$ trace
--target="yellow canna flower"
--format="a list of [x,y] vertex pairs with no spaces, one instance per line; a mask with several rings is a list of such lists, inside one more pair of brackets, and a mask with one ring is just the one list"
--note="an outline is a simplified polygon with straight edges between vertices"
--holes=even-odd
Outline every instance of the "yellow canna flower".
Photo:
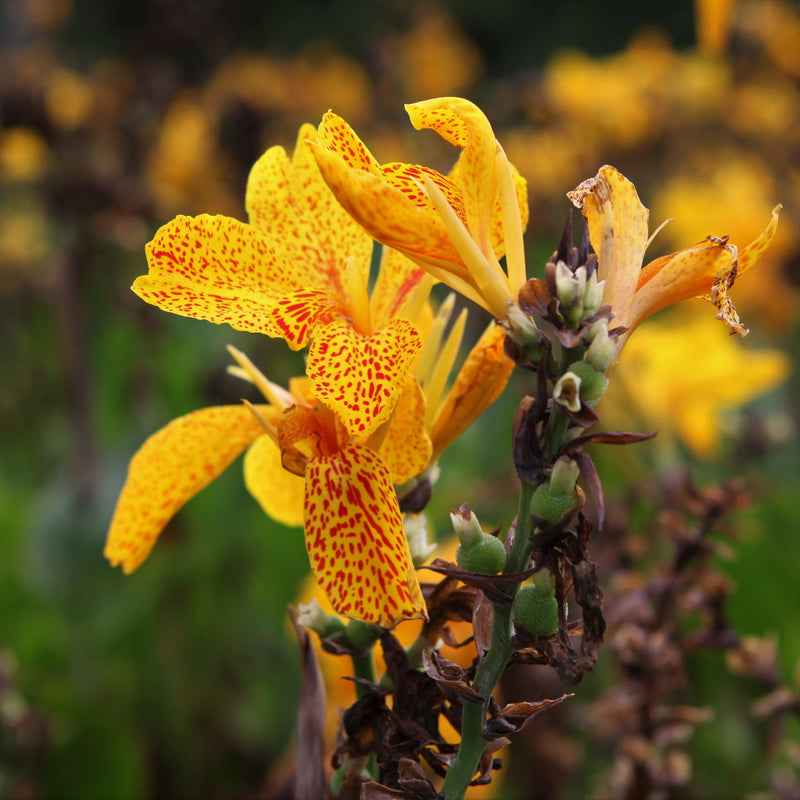
[[[676,435],[699,457],[713,456],[719,444],[722,425],[722,412],[742,406],[780,385],[790,372],[790,362],[785,354],[773,349],[747,349],[707,315],[699,313],[701,309],[688,307],[671,313],[663,320],[652,320],[643,325],[627,345],[602,404],[603,416],[611,427],[632,413],[641,418],[646,428],[660,428],[663,435]],[[695,369],[687,369],[686,365],[697,362],[698,347],[703,351],[702,365]]]
[[[392,247],[425,268],[429,273],[500,318],[506,315],[508,303],[515,301],[518,288],[526,281],[522,236],[528,213],[526,183],[508,162],[484,114],[472,102],[447,96],[405,106],[415,129],[430,128],[461,149],[461,155],[448,177],[423,166],[401,163],[379,165],[348,124],[334,113],[326,113],[312,147],[323,177],[343,207],[377,240]],[[497,260],[505,253],[508,266],[507,274]]]
[[736,279],[753,265],[768,246],[775,234],[780,206],[776,207],[766,228],[754,241],[740,250],[725,236],[710,236],[692,247],[654,260],[642,268],[643,255],[648,245],[648,211],[640,201],[634,185],[613,167],[604,165],[595,177],[585,181],[568,195],[587,221],[591,243],[598,257],[598,281],[605,281],[603,303],[612,306],[614,324],[628,329],[620,340],[621,344],[640,323],[663,308],[693,297],[704,296],[718,308],[718,317],[723,320],[737,333],[746,334],[728,294]]
[[336,413],[352,436],[367,437],[389,419],[406,384],[406,373],[423,344],[413,323],[397,315],[425,273],[406,259],[394,261],[391,276],[378,281],[371,300],[367,289],[373,241],[338,204],[326,186],[305,142],[316,140],[316,130],[308,124],[301,129],[291,161],[281,147],[273,147],[258,160],[249,177],[246,200],[249,224],[224,216],[179,217],[161,228],[147,247],[149,273],[136,279],[132,289],[143,299],[166,311],[285,339],[292,349],[301,349],[311,342],[307,367],[314,395]]
[[[133,459],[111,523],[104,554],[114,566],[120,564],[128,574],[144,561],[164,527],[180,507],[218,476],[246,448],[244,468],[246,486],[270,516],[288,525],[304,525],[306,545],[314,575],[338,613],[388,627],[403,619],[425,616],[425,606],[409,553],[393,483],[391,452],[387,461],[374,449],[351,438],[340,420],[311,394],[308,379],[292,381],[290,393],[267,380],[242,353],[230,348],[241,367],[235,373],[250,379],[262,392],[270,403],[258,406],[228,406],[203,409],[179,418],[149,438]],[[400,467],[420,472],[428,462],[431,444],[420,424],[408,424],[405,412],[396,417],[407,447]],[[408,453],[418,452],[416,462]]]

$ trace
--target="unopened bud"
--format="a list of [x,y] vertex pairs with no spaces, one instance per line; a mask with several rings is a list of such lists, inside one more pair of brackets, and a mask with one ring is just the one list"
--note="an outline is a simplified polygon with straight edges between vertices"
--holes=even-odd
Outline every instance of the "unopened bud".
[[526,357],[532,361],[537,361],[541,354],[541,348],[547,337],[538,328],[534,320],[524,312],[517,303],[508,301],[506,317],[499,321],[514,343]]
[[584,316],[584,308],[583,299],[586,287],[586,267],[580,266],[573,272],[563,261],[559,261],[556,266],[555,280],[560,312],[566,322],[576,326]]
[[605,285],[605,281],[598,281],[596,270],[588,279],[586,283],[586,288],[583,297],[583,302],[584,316],[589,316],[595,313],[599,308],[602,303]]
[[461,543],[466,545],[477,543],[483,534],[483,531],[477,518],[473,511],[464,503],[458,510],[449,512],[454,530],[458,536]]
[[414,514],[408,513],[403,515],[403,523],[408,543],[412,561],[415,567],[419,567],[423,565],[427,559],[436,548],[436,544],[429,544],[428,537],[427,522],[427,518],[425,514]]
[[322,638],[328,638],[344,630],[344,625],[338,617],[331,616],[324,611],[316,599],[313,597],[309,603],[302,603],[298,604],[298,608],[297,623],[317,633]]
[[584,360],[599,372],[605,373],[613,363],[617,354],[617,345],[611,338],[608,333],[607,322],[603,320],[593,327],[597,329],[590,345],[585,355]]
[[580,471],[577,463],[569,457],[562,457],[556,460],[552,470],[550,482],[550,489],[553,494],[564,494],[573,492]]
[[553,390],[553,400],[573,412],[580,412],[581,405],[580,394],[581,378],[573,372],[568,371],[561,376],[557,382]]

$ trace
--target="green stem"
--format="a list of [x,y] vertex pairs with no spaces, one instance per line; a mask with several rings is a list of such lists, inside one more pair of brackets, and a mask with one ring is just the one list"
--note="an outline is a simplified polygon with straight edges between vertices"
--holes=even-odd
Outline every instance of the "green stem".
[[[472,686],[486,699],[482,704],[465,703],[462,710],[461,741],[455,760],[449,769],[442,790],[442,796],[447,800],[462,800],[476,771],[478,762],[486,744],[482,736],[489,700],[513,651],[510,641],[512,633],[510,605],[493,604],[494,613],[491,644],[477,670]],[[519,573],[525,569],[531,552],[530,537],[532,530],[530,504],[535,486],[524,481],[521,486],[515,536],[504,573]],[[508,588],[513,597],[519,587],[517,583]]]
[[[355,677],[367,680],[372,683],[376,683],[376,676],[372,651],[370,651],[364,654],[351,656],[353,667]],[[359,683],[356,683],[356,692],[359,699],[365,695],[370,689]]]
[[570,420],[558,407],[557,403],[554,403],[545,429],[543,446],[545,459],[548,463],[552,463],[558,449],[564,441],[564,436],[569,426]]

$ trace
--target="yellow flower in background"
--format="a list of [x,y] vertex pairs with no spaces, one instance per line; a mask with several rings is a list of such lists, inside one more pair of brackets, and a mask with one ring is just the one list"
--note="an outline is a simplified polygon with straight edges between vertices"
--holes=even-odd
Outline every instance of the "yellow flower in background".
[[405,386],[408,369],[423,345],[418,332],[409,320],[399,315],[402,305],[410,299],[425,272],[411,262],[393,259],[390,277],[379,278],[371,301],[367,290],[373,241],[336,202],[322,179],[305,141],[317,138],[314,126],[303,126],[291,161],[281,147],[270,148],[254,166],[248,181],[246,203],[250,224],[222,216],[179,217],[161,228],[147,247],[149,273],[135,280],[133,289],[140,297],[166,311],[285,339],[295,351],[311,342],[307,368],[315,396],[335,411],[352,436],[367,437],[389,419]]
[[644,323],[626,345],[601,406],[603,417],[608,425],[630,425],[631,414],[639,417],[647,429],[660,429],[660,436],[677,436],[697,457],[711,457],[719,447],[725,411],[738,408],[779,386],[789,375],[791,361],[783,352],[771,349],[749,349],[693,303],[660,319]]
[[[506,315],[508,303],[515,301],[518,288],[525,282],[522,231],[528,220],[526,183],[508,163],[484,114],[471,102],[453,97],[438,98],[405,106],[415,129],[431,128],[463,152],[447,177],[427,167],[403,163],[379,164],[345,121],[333,113],[326,114],[313,147],[322,175],[339,201],[375,239],[399,251],[423,267],[436,278],[501,318]],[[509,273],[504,272],[497,259],[506,253]]]
[[591,243],[598,257],[598,281],[605,281],[603,303],[611,305],[614,316],[611,324],[628,329],[621,342],[643,321],[663,308],[696,296],[704,296],[717,307],[719,316],[735,331],[744,335],[745,331],[727,293],[736,279],[750,268],[767,248],[776,231],[779,207],[774,208],[770,223],[750,244],[740,250],[726,237],[709,236],[694,246],[656,259],[642,268],[644,253],[649,243],[648,223],[649,211],[641,204],[634,185],[611,166],[603,166],[595,177],[587,180],[568,194],[574,205],[580,209],[587,222]]
[[[242,353],[230,348],[240,367],[236,372],[252,381],[270,402],[260,406],[226,406],[203,409],[181,417],[150,437],[134,457],[112,520],[104,556],[130,574],[144,561],[170,519],[184,504],[225,470],[246,449],[244,468],[246,486],[270,516],[288,525],[304,525],[306,544],[313,572],[338,613],[388,627],[403,619],[424,616],[425,606],[411,561],[389,466],[375,449],[351,439],[336,416],[311,395],[307,379],[294,381],[290,393],[268,381]],[[427,464],[426,434],[400,413],[398,427],[407,447],[424,453],[416,468],[418,472]]]

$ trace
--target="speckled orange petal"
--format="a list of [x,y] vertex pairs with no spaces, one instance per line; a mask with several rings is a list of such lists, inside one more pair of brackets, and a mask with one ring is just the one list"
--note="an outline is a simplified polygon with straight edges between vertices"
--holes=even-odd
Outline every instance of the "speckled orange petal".
[[271,319],[291,349],[296,350],[304,348],[313,334],[315,326],[320,323],[331,322],[335,313],[346,313],[343,300],[334,293],[322,290],[309,289],[289,293],[275,300],[271,312]]
[[347,122],[337,115],[329,111],[324,115],[318,131],[318,141],[327,149],[337,153],[349,167],[371,173],[377,176],[381,176],[381,170],[378,163]]
[[305,482],[304,478],[290,472],[283,468],[281,454],[277,444],[267,435],[259,437],[248,449],[244,459],[244,473],[246,487],[270,517],[287,526],[302,526],[304,518],[303,506],[304,502]]
[[723,239],[709,238],[692,247],[657,259],[646,266],[641,272],[637,290],[627,318],[619,322],[632,330],[641,322],[665,307],[684,300],[709,293],[716,275],[730,268],[736,257],[736,248]]
[[429,128],[434,130],[450,143],[462,149],[458,169],[459,183],[463,196],[468,229],[484,253],[490,245],[491,219],[497,196],[497,183],[495,167],[496,140],[489,121],[480,109],[469,101],[454,97],[442,97],[404,106],[415,129]]
[[426,273],[422,267],[398,251],[387,247],[383,253],[380,270],[370,300],[372,317],[375,328],[380,328],[392,318],[397,315],[416,290]]
[[779,205],[773,209],[771,218],[768,224],[762,233],[752,242],[740,251],[738,262],[738,276],[744,274],[761,256],[770,244],[776,232],[779,218],[779,213],[782,207]]
[[361,170],[350,168],[340,155],[315,144],[312,148],[321,172],[327,184],[340,203],[369,234],[379,241],[421,261],[430,260],[441,266],[457,265],[463,272],[462,261],[438,214],[413,202],[383,177]]
[[396,188],[416,206],[438,216],[437,212],[424,187],[424,177],[426,176],[439,188],[449,204],[466,226],[467,220],[461,190],[448,178],[434,170],[423,166],[395,162],[387,164],[382,167],[383,173],[389,184]]
[[246,206],[251,224],[262,232],[292,266],[292,270],[303,279],[298,284],[304,288],[322,288],[346,298],[346,282],[344,275],[347,259],[353,257],[364,275],[368,274],[373,244],[372,240],[336,200],[323,180],[307,142],[316,141],[317,135],[313,125],[304,125],[300,130],[296,146],[291,161],[282,147],[271,147],[256,163],[251,171],[247,187]]
[[505,355],[504,346],[505,335],[503,330],[492,323],[471,350],[454,383],[437,414],[431,432],[434,451],[431,459],[436,460],[447,447],[471,425],[501,394],[513,369],[513,362]]
[[189,317],[208,320],[217,324],[226,323],[235,329],[264,333],[272,337],[281,335],[270,315],[273,299],[284,292],[306,288],[302,280],[295,275],[291,265],[273,250],[270,244],[255,228],[228,217],[202,215],[197,217],[180,216],[162,227],[146,248],[149,272],[135,280],[132,289],[139,297],[163,310]]
[[314,456],[327,446],[327,437],[320,414],[313,409],[305,406],[293,406],[286,409],[277,422],[277,430],[283,468],[299,477],[305,474],[308,458]]
[[305,513],[305,538],[311,566],[318,582],[339,614],[388,627],[404,619],[425,617],[425,609],[415,572],[409,568],[408,547],[390,474],[379,455],[365,446],[352,443],[345,445],[338,453],[309,461],[306,477]]
[[[127,479],[117,503],[104,551],[105,556],[114,566],[121,564],[126,575],[136,569],[148,555],[164,527],[180,507],[212,481],[252,442],[263,434],[263,429],[247,408],[238,405],[206,408],[178,418],[149,438],[131,460]],[[268,406],[258,406],[266,414]]]
[[338,320],[320,329],[312,341],[307,364],[307,374],[311,380],[315,396],[338,415],[351,436],[361,437],[369,435],[390,417],[405,383],[405,379],[410,363],[422,347],[422,341],[414,325],[405,319],[394,319],[374,334],[367,336],[360,334],[344,321]]
[[409,375],[406,379],[406,385],[399,399],[387,433],[379,451],[382,458],[390,471],[394,484],[401,484],[420,474],[428,464],[432,454],[432,444],[425,427],[426,401],[425,394],[417,381]]
[[613,167],[607,165],[602,167],[594,178],[589,179],[568,194],[574,205],[580,209],[588,224],[591,244],[598,256],[598,280],[606,281],[602,303],[611,305],[616,316],[614,324],[625,325],[638,282],[644,254],[648,239],[648,224],[649,212],[640,201],[634,185]]

